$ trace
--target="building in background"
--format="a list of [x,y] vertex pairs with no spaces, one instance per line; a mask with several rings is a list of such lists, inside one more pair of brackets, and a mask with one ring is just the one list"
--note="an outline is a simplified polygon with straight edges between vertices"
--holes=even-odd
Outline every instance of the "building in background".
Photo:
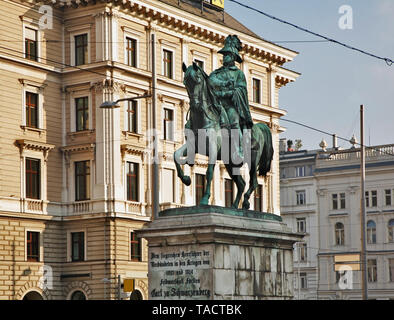
[[[335,258],[359,253],[361,247],[360,212],[361,208],[360,181],[360,149],[352,147],[341,151],[337,146],[335,136],[333,148],[326,150],[327,144],[323,143],[319,145],[324,149],[314,151],[282,152],[280,157],[281,177],[281,211],[285,222],[293,227],[293,231],[305,232],[305,244],[295,250],[295,271],[300,270],[295,292],[299,292],[299,299],[361,299],[361,271],[335,271]],[[393,200],[394,170],[394,145],[385,145],[366,148],[366,181],[365,185],[366,211],[367,259],[368,299],[394,299],[394,204]],[[305,231],[299,228],[305,218]],[[299,174],[304,171],[299,167],[305,167],[305,176]],[[305,189],[305,197],[299,196]],[[302,261],[305,255],[307,261]]]
[[[186,166],[185,171],[194,178],[191,186],[186,187],[176,178],[172,153],[184,143],[183,130],[188,110],[188,96],[183,84],[182,62],[189,66],[194,60],[208,73],[221,66],[222,55],[217,54],[228,34],[237,34],[243,43],[241,68],[247,77],[251,113],[254,121],[267,123],[272,130],[275,153],[272,169],[268,177],[259,181],[259,188],[251,209],[280,214],[279,193],[279,133],[283,131],[278,121],[286,112],[279,107],[279,89],[300,75],[282,67],[296,56],[295,52],[265,41],[218,7],[197,1],[160,0],[132,1],[59,1],[46,3],[53,11],[50,28],[40,28],[42,14],[38,11],[43,2],[18,0],[10,1],[0,0],[1,29],[0,72],[0,235],[0,299],[129,299],[120,286],[125,279],[135,279],[135,298],[148,298],[147,277],[147,248],[145,240],[136,238],[134,232],[152,219],[152,172],[149,133],[154,119],[160,132],[160,209],[196,204],[204,182],[207,160],[199,156],[193,168]],[[100,109],[102,102],[152,93],[151,34],[156,35],[157,117],[152,119],[152,100],[145,99],[122,103],[118,109]],[[235,186],[231,183],[223,165],[216,165],[212,204],[225,205]]]

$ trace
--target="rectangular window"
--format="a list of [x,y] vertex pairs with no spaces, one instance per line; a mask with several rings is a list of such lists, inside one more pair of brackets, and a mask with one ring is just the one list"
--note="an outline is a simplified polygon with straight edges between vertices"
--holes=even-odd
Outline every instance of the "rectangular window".
[[27,257],[27,261],[36,262],[38,262],[40,258],[39,256],[40,254],[40,242],[39,244],[40,233],[38,232],[27,231],[26,248]]
[[173,141],[174,139],[174,119],[173,110],[165,108],[164,111],[163,127],[164,131],[164,140],[168,140]]
[[25,28],[25,58],[30,59],[28,60],[38,61],[38,48],[37,35],[37,31],[29,28]]
[[127,37],[126,40],[126,49],[127,61],[127,65],[132,67],[136,67],[136,60],[137,54],[136,50],[137,46],[137,41],[134,39]]
[[255,192],[255,200],[254,205],[255,211],[260,211],[261,213],[262,209],[263,191],[262,185],[259,184],[256,189]]
[[27,127],[38,128],[38,94],[33,93],[29,92],[26,92],[25,99],[25,107],[26,121],[26,125]]
[[141,261],[141,250],[142,248],[141,243],[141,239],[137,237],[137,236],[135,232],[131,232],[130,235],[130,259],[133,261]]
[[300,288],[303,289],[307,289],[307,274],[305,273],[300,273]]
[[86,160],[88,161],[83,161],[75,162],[75,201],[79,201],[88,200],[90,199],[90,161]]
[[173,78],[173,54],[171,51],[163,49],[163,60],[164,76],[165,76],[169,78]]
[[297,218],[297,232],[300,233],[306,233],[306,218]]
[[86,34],[82,34],[74,37],[75,41],[75,65],[82,65],[88,63],[88,35]]
[[394,259],[389,259],[389,278],[390,282],[394,282]]
[[297,205],[305,205],[306,203],[306,193],[303,189],[303,191],[296,191],[296,201]]
[[377,207],[377,191],[375,190],[373,191],[371,191],[371,206],[373,207]]
[[377,282],[377,263],[376,259],[368,259],[367,264],[367,270],[368,278],[368,282]]
[[233,185],[233,181],[229,179],[225,179],[225,207],[231,207],[233,200],[234,192]]
[[253,102],[258,103],[262,102],[261,101],[261,81],[258,79],[253,78]]
[[83,131],[88,129],[89,127],[89,110],[88,97],[81,97],[75,99],[76,120],[76,131]]
[[84,232],[72,232],[71,235],[71,259],[73,262],[80,261],[84,261],[85,259],[85,249]]
[[203,196],[205,189],[205,175],[200,174],[196,174],[196,183],[195,187],[196,201],[196,205],[200,205],[199,204]]
[[345,209],[346,207],[346,195],[345,193],[341,193],[339,194],[332,194],[332,206],[333,210],[341,209]]
[[194,61],[203,71],[204,69],[204,61],[198,59],[194,59]]
[[128,132],[135,133],[137,133],[137,101],[130,101],[128,102],[127,115],[127,128]]
[[25,164],[26,190],[26,198],[36,199],[40,199],[40,160],[36,159],[34,159],[26,158]]
[[369,191],[365,191],[365,205],[366,207],[370,207],[370,202]]
[[385,192],[385,205],[387,206],[391,206],[392,202],[391,199],[392,201],[391,196],[391,189],[386,189]]
[[303,262],[307,261],[307,244],[305,243],[299,243],[299,248],[298,246],[299,252],[298,250],[299,258],[299,262]]
[[136,163],[131,162],[127,162],[127,192],[127,200],[132,201],[139,201],[139,165]]
[[170,169],[163,168],[162,175],[162,180],[165,184],[165,188],[161,188],[162,192],[162,201],[165,203],[174,203],[175,201],[175,193],[174,186],[175,174],[174,170]]
[[305,166],[300,166],[295,168],[296,170],[296,177],[304,177],[305,175]]
[[340,193],[340,207],[341,209],[345,209],[346,207],[346,194],[344,193]]

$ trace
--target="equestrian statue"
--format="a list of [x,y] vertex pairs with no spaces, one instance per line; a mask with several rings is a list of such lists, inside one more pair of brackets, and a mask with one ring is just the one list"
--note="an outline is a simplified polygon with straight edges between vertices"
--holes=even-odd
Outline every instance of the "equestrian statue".
[[242,208],[248,210],[250,206],[249,198],[258,185],[257,174],[265,177],[270,170],[273,154],[272,136],[269,127],[263,123],[253,124],[249,108],[247,86],[245,75],[234,63],[243,61],[239,54],[241,43],[237,35],[229,35],[225,41],[224,48],[218,52],[223,55],[223,66],[214,71],[208,76],[200,66],[195,63],[188,67],[183,63],[184,83],[189,97],[190,105],[188,121],[185,126],[185,133],[186,143],[173,153],[178,176],[185,185],[191,185],[191,178],[183,173],[182,164],[194,165],[194,158],[197,153],[208,157],[208,166],[206,174],[206,185],[203,197],[198,205],[208,205],[214,169],[217,160],[222,160],[228,173],[237,186],[237,194],[231,208],[238,208],[245,186],[245,182],[239,170],[246,162],[249,168],[250,181],[249,188],[245,193]]

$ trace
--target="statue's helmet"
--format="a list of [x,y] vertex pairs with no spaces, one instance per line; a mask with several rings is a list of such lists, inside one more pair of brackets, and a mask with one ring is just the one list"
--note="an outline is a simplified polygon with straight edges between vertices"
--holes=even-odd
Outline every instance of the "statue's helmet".
[[217,52],[222,54],[230,52],[234,54],[237,62],[242,63],[243,60],[242,59],[239,54],[239,51],[242,49],[241,42],[237,36],[235,35],[229,35],[225,40],[224,46],[225,47]]

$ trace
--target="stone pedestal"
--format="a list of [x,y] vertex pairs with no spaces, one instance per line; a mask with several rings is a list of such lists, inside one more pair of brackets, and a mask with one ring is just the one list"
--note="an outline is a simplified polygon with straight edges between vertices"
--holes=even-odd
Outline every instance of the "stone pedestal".
[[241,210],[212,206],[197,206],[193,207],[172,209],[161,211],[158,218],[138,232],[138,236],[148,240],[149,250],[148,274],[149,284],[149,299],[209,299],[213,300],[228,299],[293,299],[293,244],[302,239],[302,235],[292,233],[279,216],[247,210]]

